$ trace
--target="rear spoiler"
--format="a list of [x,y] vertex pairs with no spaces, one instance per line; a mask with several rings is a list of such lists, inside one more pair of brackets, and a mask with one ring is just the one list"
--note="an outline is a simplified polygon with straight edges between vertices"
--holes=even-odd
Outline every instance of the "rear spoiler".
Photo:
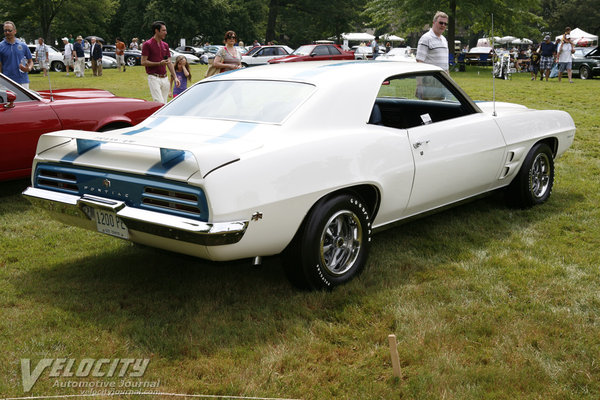
[[187,153],[193,155],[203,177],[219,167],[239,160],[240,156],[235,152],[221,145],[213,143],[201,143],[177,142],[170,139],[141,136],[130,136],[108,132],[93,132],[77,130],[64,130],[45,134],[40,137],[37,147],[36,154],[41,155],[48,150],[75,141],[77,154],[81,155],[104,144],[114,144],[128,146],[137,146],[157,148],[161,163],[165,166],[169,163],[182,157]]

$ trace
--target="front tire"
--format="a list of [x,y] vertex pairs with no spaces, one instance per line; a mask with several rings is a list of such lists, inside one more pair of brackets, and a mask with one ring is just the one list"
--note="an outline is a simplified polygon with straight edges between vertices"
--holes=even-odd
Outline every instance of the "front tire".
[[507,191],[509,204],[523,208],[528,208],[546,202],[550,196],[552,191],[554,179],[554,161],[552,152],[549,146],[544,143],[538,143],[529,152],[518,174],[509,186]]
[[590,68],[584,65],[583,67],[582,65],[579,71],[581,80],[582,79],[589,79],[591,76],[591,72]]
[[371,218],[367,207],[360,197],[350,194],[342,194],[320,200],[313,208],[291,244],[285,252],[283,261],[286,274],[292,283],[296,286],[303,289],[332,289],[351,280],[363,270],[367,261],[371,237]]
[[51,63],[51,69],[56,72],[61,72],[65,71],[65,66],[62,62],[58,61],[55,61]]
[[136,59],[136,58],[132,56],[128,56],[125,61],[127,65],[127,66],[132,67],[136,65],[137,64]]

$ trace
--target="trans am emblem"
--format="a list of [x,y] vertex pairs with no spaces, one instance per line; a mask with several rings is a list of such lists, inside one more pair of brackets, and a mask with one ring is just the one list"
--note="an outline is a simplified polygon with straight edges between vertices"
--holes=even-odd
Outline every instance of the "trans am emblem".
[[104,179],[103,182],[103,186],[107,188],[110,188],[111,186],[111,181],[107,179]]

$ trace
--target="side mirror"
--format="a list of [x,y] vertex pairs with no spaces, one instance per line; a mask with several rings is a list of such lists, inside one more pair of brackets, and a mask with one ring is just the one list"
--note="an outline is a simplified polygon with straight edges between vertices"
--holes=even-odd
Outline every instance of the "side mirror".
[[[2,92],[0,92],[0,100],[2,100],[3,106],[4,109],[12,108],[14,107],[14,103],[16,99],[16,94],[10,90],[6,90],[5,92],[5,96],[2,96]],[[6,99],[6,101],[3,100]]]

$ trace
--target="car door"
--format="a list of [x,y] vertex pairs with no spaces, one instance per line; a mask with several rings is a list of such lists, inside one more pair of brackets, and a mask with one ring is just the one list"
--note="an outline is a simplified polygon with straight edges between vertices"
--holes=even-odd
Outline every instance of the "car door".
[[[0,147],[0,180],[27,176],[31,167],[39,136],[44,133],[61,129],[61,122],[51,107],[49,103],[36,98],[20,87],[4,79],[0,79],[0,93],[8,89],[16,94],[17,99],[14,103],[14,107],[6,107],[0,103],[0,143],[3,143]],[[2,99],[3,104],[7,99]]]
[[273,58],[272,53],[273,48],[263,48],[259,50],[252,56],[252,65],[257,65],[268,64],[268,60],[272,58]]
[[309,60],[314,61],[320,61],[333,59],[330,53],[327,45],[319,45],[314,48],[312,52]]
[[505,156],[505,142],[501,132],[492,116],[480,112],[451,84],[440,73],[427,76],[403,76],[391,78],[382,88],[387,97],[380,94],[379,98],[385,98],[385,102],[381,100],[384,124],[390,124],[407,130],[415,167],[415,174],[411,194],[405,214],[407,216],[432,209],[476,195],[489,190],[497,182]]

